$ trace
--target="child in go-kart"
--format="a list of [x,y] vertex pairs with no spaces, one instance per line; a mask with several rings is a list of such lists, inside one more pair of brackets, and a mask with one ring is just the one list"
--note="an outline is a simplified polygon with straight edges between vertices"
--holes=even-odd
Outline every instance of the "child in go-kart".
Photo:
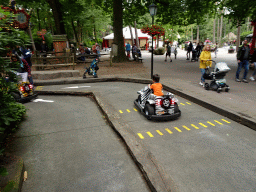
[[11,58],[11,62],[16,63],[14,62],[19,62],[20,64],[19,68],[14,72],[16,75],[21,77],[22,81],[23,82],[27,82],[27,79],[29,79],[29,81],[33,86],[33,81],[31,73],[31,69],[29,65],[26,61],[27,60],[18,58],[18,56],[14,54],[12,54]]
[[152,89],[154,94],[154,95],[158,96],[162,96],[164,95],[162,91],[163,87],[161,83],[159,83],[160,79],[160,76],[158,74],[154,74],[156,75],[153,75],[153,83],[154,84],[150,85],[150,89]]

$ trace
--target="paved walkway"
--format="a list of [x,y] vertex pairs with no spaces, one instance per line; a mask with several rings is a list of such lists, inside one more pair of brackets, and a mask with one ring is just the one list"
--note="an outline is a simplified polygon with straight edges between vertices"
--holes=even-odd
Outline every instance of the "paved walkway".
[[[182,50],[178,50],[178,55],[176,61],[173,56],[172,57],[173,62],[164,62],[164,55],[159,55],[154,56],[154,73],[159,73],[161,76],[161,83],[169,87],[171,91],[178,95],[191,100],[201,105],[250,127],[251,128],[256,130],[256,111],[255,107],[256,99],[256,92],[255,90],[256,82],[242,83],[235,82],[235,73],[237,68],[236,55],[227,53],[227,48],[220,48],[216,59],[213,52],[212,57],[217,62],[226,62],[231,69],[231,70],[226,77],[227,83],[230,87],[230,91],[228,93],[224,92],[218,93],[215,91],[207,91],[198,84],[200,80],[200,71],[198,67],[199,66],[198,62],[186,61],[186,52]],[[118,74],[113,73],[108,75],[101,75],[99,79],[88,78],[84,81],[82,78],[66,78],[51,80],[35,80],[35,85],[43,85],[47,83],[53,84],[62,83],[76,83],[88,81],[92,81],[107,78],[112,78],[117,77],[121,78],[142,79],[150,79],[151,59],[151,53],[144,51],[142,54],[144,59],[143,64],[147,69],[147,73],[141,73],[131,72],[131,74],[121,74],[119,70]],[[248,80],[253,71],[251,70],[247,76]],[[243,70],[240,75],[242,78]]]

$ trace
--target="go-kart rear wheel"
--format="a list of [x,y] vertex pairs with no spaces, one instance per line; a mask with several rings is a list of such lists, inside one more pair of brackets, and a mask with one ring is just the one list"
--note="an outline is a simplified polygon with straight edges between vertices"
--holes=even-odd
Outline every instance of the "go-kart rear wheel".
[[145,109],[145,113],[148,117],[148,115],[154,115],[155,114],[155,110],[153,106],[149,104],[146,104],[145,107],[144,111]]
[[205,86],[205,90],[209,90],[210,89],[210,85],[207,83],[205,83],[204,88]]
[[86,71],[83,75],[83,79],[86,79]]
[[95,78],[98,78],[98,76],[96,75],[92,76]]

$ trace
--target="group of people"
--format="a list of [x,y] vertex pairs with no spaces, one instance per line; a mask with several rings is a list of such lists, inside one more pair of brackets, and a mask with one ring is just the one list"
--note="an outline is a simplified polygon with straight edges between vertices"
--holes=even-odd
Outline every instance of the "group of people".
[[127,57],[130,58],[130,53],[132,50],[132,56],[135,61],[136,59],[136,54],[137,56],[137,57],[141,57],[141,50],[138,48],[137,47],[135,43],[131,48],[131,46],[129,42],[127,42],[125,46],[126,54]]
[[[240,46],[237,52],[237,57],[238,67],[236,72],[235,81],[237,82],[241,82],[241,80],[239,78],[240,73],[242,69],[243,68],[244,68],[244,72],[242,80],[242,82],[247,83],[248,83],[247,76],[249,69],[249,64],[250,48],[249,48],[247,40],[245,40],[244,39],[243,44],[241,47]],[[211,59],[212,61],[211,54],[211,48],[209,44],[206,44],[203,49],[200,55],[200,63],[199,67],[201,71],[201,81],[198,83],[203,86],[205,82],[204,75],[207,68],[212,66],[212,64]],[[256,52],[255,50],[252,56],[252,62],[254,66],[254,71],[251,77],[250,76],[250,80],[255,81],[254,75],[255,77],[256,73]]]

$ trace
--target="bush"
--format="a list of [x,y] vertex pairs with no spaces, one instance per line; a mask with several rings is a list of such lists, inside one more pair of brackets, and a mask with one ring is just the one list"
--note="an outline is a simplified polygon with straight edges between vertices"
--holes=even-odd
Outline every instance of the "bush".
[[152,52],[156,55],[164,55],[165,51],[165,48],[161,47],[161,48],[154,49],[154,52]]
[[[26,111],[24,106],[21,104],[16,102],[13,98],[9,93],[12,89],[17,89],[16,82],[17,84],[17,79],[11,71],[17,69],[18,65],[14,65],[7,60],[3,58],[1,58],[11,54],[12,48],[16,48],[17,45],[22,46],[27,46],[29,41],[28,36],[22,31],[17,30],[13,29],[8,26],[8,31],[4,31],[4,27],[6,27],[6,23],[10,18],[7,13],[0,9],[0,15],[7,15],[7,19],[0,19],[0,26],[5,26],[0,28],[0,87],[0,145],[0,159],[3,154],[3,148],[2,144],[5,138],[5,135],[11,133],[16,130],[24,115]],[[0,166],[0,175],[6,175],[6,169]],[[6,82],[6,78],[8,75],[12,80],[13,78],[13,82]]]

